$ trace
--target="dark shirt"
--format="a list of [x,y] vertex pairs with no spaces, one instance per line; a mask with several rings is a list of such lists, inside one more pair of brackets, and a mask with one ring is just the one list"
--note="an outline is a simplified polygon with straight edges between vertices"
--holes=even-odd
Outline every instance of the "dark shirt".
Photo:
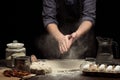
[[[64,17],[71,17],[71,16],[75,18],[79,18],[77,19],[81,22],[84,21],[88,20],[86,21],[90,21],[94,24],[95,23],[96,13],[96,0],[47,0],[43,0],[43,11],[42,13],[44,26],[47,27],[48,24],[53,23],[57,24],[57,26],[60,22],[58,18],[59,16],[60,15],[64,15],[62,16],[61,17],[61,19],[64,19]],[[60,6],[62,1],[64,1],[63,6],[62,4],[61,8]],[[64,5],[63,9],[59,9],[62,8],[62,5],[63,7]],[[81,2],[83,6],[79,6],[81,5]],[[66,19],[69,20],[70,20],[70,18]],[[78,8],[81,7],[83,8]],[[67,14],[65,15],[62,14]],[[77,2],[79,1],[79,3]],[[64,20],[60,20],[62,21]],[[64,9],[65,8],[67,9]]]

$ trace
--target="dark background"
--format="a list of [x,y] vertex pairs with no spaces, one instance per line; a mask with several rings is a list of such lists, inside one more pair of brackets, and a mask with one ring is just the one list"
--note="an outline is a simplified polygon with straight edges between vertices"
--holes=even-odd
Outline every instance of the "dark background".
[[[0,59],[6,58],[5,57],[5,52],[6,44],[12,42],[13,40],[17,40],[24,43],[27,50],[27,55],[36,54],[38,53],[35,46],[34,47],[35,41],[35,39],[39,36],[43,34],[44,30],[42,22],[41,12],[42,10],[42,0],[31,0],[33,1],[25,0],[13,0],[11,1],[6,1],[2,2],[1,12],[1,16],[0,33]],[[118,10],[118,9],[120,6],[117,5],[117,2],[110,0],[97,0],[97,15],[96,24],[95,28],[96,36],[108,37],[113,38],[113,40],[117,41],[120,46],[120,38],[119,23],[120,13]]]

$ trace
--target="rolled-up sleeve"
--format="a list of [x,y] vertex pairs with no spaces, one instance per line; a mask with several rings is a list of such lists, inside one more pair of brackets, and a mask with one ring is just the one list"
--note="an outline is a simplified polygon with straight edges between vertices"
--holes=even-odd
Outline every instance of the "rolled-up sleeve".
[[43,21],[44,27],[47,27],[48,24],[53,23],[58,24],[57,20],[56,19],[56,13],[57,15],[56,8],[56,4],[55,0],[43,0],[43,12],[42,10]]
[[90,21],[94,24],[95,24],[96,12],[96,0],[84,0],[83,9],[83,15],[81,21],[87,21],[85,20]]

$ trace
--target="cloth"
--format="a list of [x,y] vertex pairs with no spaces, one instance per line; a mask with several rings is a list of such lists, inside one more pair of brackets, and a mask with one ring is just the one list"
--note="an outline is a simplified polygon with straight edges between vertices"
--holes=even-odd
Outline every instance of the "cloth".
[[89,20],[93,22],[94,23],[95,23],[96,11],[96,0],[43,0],[43,13],[42,11],[44,25],[45,27],[50,23],[54,23],[59,24],[59,19],[60,21],[60,25],[62,22],[65,23],[65,21],[71,22],[77,20],[77,21],[79,20],[81,22],[85,20]]

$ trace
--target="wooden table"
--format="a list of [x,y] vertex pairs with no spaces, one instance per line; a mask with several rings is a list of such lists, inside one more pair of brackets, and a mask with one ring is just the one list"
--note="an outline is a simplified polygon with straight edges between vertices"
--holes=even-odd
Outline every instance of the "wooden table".
[[55,76],[40,76],[34,77],[28,80],[120,80],[120,78],[114,78],[100,77],[95,77],[83,76],[80,74],[73,77],[74,76],[63,76],[59,75]]
[[[77,71],[69,73],[67,72],[63,74],[64,73],[53,73],[45,75],[38,75],[33,77],[29,79],[26,80],[120,80],[120,78],[115,78],[111,76],[112,77],[104,77],[90,76],[86,76],[82,74],[82,71]],[[86,61],[84,60],[80,60],[76,59],[78,60],[46,60],[48,61],[44,60],[43,61],[48,63],[51,64],[52,68],[53,66],[53,70],[55,68],[53,64],[57,64],[58,65],[59,64],[60,66],[60,63],[62,68],[64,66],[65,69],[70,68],[75,68],[73,67],[78,68],[79,68],[80,64],[79,65],[79,61],[80,63]],[[2,74],[3,70],[4,69],[0,70],[0,80],[19,80],[19,78],[13,77],[9,77],[11,78],[7,77],[6,77]],[[120,61],[120,60],[116,60],[116,61]],[[65,64],[67,65],[62,65]]]
[[11,68],[1,67],[0,68],[0,80],[20,80],[20,78],[14,77],[5,77],[3,74],[4,70],[9,70]]
[[[79,71],[72,72],[68,73],[70,72],[60,73],[54,73],[54,72],[50,74],[46,75],[40,75],[33,77],[30,79],[28,80],[120,80],[119,76],[118,78],[115,78],[111,76],[112,77],[108,77],[102,76],[104,77],[96,76],[89,76],[83,75],[82,71],[81,70]],[[56,60],[58,61],[54,60],[49,60],[51,61],[45,61],[48,63],[52,65],[53,67],[53,69],[55,69],[54,65],[57,64],[57,65],[61,64],[62,65],[61,68],[63,68],[63,65],[66,70],[67,68],[67,67],[72,69],[73,68],[79,69],[77,68],[79,68],[78,64],[79,66],[81,63],[82,61],[83,64],[85,60]],[[58,67],[57,67],[58,69],[60,68]],[[117,61],[119,61],[118,59]],[[80,61],[80,63],[80,64],[79,63]]]

